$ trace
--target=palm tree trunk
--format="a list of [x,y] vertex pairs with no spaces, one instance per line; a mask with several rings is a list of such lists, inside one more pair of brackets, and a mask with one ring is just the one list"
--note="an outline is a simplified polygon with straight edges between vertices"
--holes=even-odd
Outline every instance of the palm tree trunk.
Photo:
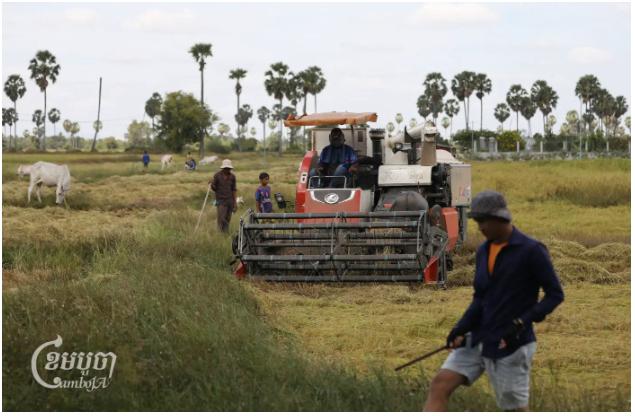
[[317,94],[313,94],[314,96],[314,112],[318,113],[317,112]]
[[[238,151],[241,152],[241,127],[242,127],[237,121],[237,137]],[[240,108],[240,94],[237,94],[237,116]]]
[[483,128],[483,108],[482,97],[480,100],[480,129],[482,132]]
[[519,132],[519,111],[516,111],[517,116],[517,120],[516,127],[517,127],[516,132]]
[[[237,94],[237,111],[236,115],[238,116],[240,107],[240,96],[241,95]],[[240,126],[237,120],[237,133],[236,137],[239,138],[240,138]]]
[[[200,158],[204,158],[204,142],[205,132],[203,128],[200,133],[199,144],[199,154]],[[200,69],[201,81],[201,89],[200,93],[201,99],[200,99],[202,107],[203,105],[204,107],[204,74],[202,66]]]
[[307,102],[307,95],[309,94],[304,94],[303,111],[303,115],[306,114]]
[[469,124],[470,114],[470,97],[468,96],[466,100],[467,100],[467,114],[468,122]]
[[450,117],[450,139],[452,136],[453,128],[452,123],[453,125],[453,117]]
[[263,122],[263,156],[266,157],[266,122]]
[[[280,130],[279,147],[278,154],[281,158],[282,155],[283,145],[283,121],[281,117],[280,124]],[[282,112],[282,97],[280,100],[280,109]]]
[[14,109],[16,116],[16,120],[14,124],[14,133],[15,131],[13,143],[14,145],[14,151],[17,151],[17,130],[18,132],[17,123],[17,101],[18,100],[14,101]]
[[47,102],[47,98],[46,89],[44,89],[44,117],[43,134],[41,146],[42,150],[46,151],[46,120]]
[[464,107],[464,115],[466,127],[466,130],[469,130],[468,118],[467,111],[467,106],[465,98],[463,101]]

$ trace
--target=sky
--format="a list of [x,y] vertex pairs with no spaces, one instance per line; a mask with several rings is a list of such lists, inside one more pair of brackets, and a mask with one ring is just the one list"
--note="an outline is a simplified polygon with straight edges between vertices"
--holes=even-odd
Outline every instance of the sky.
[[[64,119],[80,122],[82,136],[92,136],[92,122],[96,119],[99,77],[103,78],[101,118],[104,126],[99,136],[123,138],[132,119],[150,121],[144,113],[144,103],[154,92],[165,93],[180,90],[200,96],[199,67],[187,51],[194,43],[211,43],[213,54],[205,69],[205,103],[235,130],[236,101],[233,80],[228,79],[230,69],[239,67],[248,70],[240,100],[255,109],[276,104],[264,89],[264,73],[273,62],[283,61],[295,72],[314,65],[321,67],[327,80],[326,88],[317,98],[318,111],[378,112],[376,127],[383,127],[401,111],[406,121],[413,117],[420,121],[416,106],[417,97],[423,93],[423,82],[428,72],[441,72],[450,86],[451,77],[464,70],[486,73],[492,79],[493,91],[483,99],[483,128],[495,129],[499,124],[492,114],[496,104],[504,101],[509,86],[520,82],[528,91],[535,80],[544,79],[558,92],[559,100],[555,112],[559,126],[568,110],[581,108],[573,90],[580,76],[594,73],[613,96],[624,95],[631,106],[630,53],[630,3],[367,3],[269,3],[247,4],[225,3],[2,3],[2,82],[11,74],[18,73],[27,81],[27,94],[18,102],[19,130],[32,129],[31,114],[43,106],[43,95],[28,75],[28,64],[38,50],[47,49],[55,55],[61,67],[59,79],[47,89],[48,108],[58,107]],[[479,102],[474,96],[471,102],[471,122],[479,128]],[[463,109],[453,121],[454,130],[465,126]],[[539,114],[532,121],[532,131],[542,131]],[[256,115],[248,124],[262,130]],[[2,107],[13,106],[3,94]],[[309,99],[308,112],[314,112],[313,102]],[[526,121],[521,117],[520,128],[526,128]],[[511,116],[505,127],[516,122]]]

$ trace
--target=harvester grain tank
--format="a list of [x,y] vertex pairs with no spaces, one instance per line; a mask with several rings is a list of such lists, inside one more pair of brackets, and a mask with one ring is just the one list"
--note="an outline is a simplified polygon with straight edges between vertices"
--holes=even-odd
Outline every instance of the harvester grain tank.
[[[267,281],[346,282],[388,281],[397,282],[421,282],[445,286],[448,272],[452,267],[452,254],[465,240],[467,227],[466,214],[471,198],[471,167],[453,157],[449,148],[437,145],[437,129],[432,123],[424,123],[391,136],[382,129],[370,129],[367,123],[377,121],[376,113],[316,113],[286,120],[285,126],[310,126],[311,148],[304,156],[300,164],[295,199],[295,213],[256,213],[250,210],[241,218],[239,232],[234,241],[234,252],[240,263],[236,275]],[[345,137],[345,143],[352,147],[358,158],[357,170],[350,176],[333,176],[331,168],[321,174],[311,176],[318,164],[320,152],[328,145],[331,128],[341,124]]]

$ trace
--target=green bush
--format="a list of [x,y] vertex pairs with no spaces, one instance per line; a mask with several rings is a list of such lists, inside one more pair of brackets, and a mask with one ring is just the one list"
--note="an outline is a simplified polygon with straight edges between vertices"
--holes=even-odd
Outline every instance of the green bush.
[[258,142],[256,139],[252,138],[239,138],[232,143],[232,148],[236,150],[240,149],[242,151],[253,151],[257,148]]
[[520,150],[524,150],[526,145],[525,141],[518,132],[508,130],[498,135],[497,139],[498,143],[498,151],[503,152],[507,152],[516,151],[516,142],[520,142]]
[[219,154],[228,154],[232,149],[232,141],[226,138],[221,138],[217,136],[207,137],[205,144],[205,149],[208,151]]
[[458,130],[453,136],[453,141],[464,149],[472,150],[472,138],[474,141],[478,141],[479,137],[486,137],[484,138],[496,137],[497,133],[493,131],[489,130]]

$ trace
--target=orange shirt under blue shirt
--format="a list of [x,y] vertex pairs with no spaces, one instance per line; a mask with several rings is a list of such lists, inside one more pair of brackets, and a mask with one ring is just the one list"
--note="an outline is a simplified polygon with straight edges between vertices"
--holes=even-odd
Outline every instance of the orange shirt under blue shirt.
[[496,259],[496,258],[501,249],[507,245],[507,242],[499,243],[495,243],[492,241],[490,243],[488,261],[488,269],[490,276],[493,272],[494,267]]

